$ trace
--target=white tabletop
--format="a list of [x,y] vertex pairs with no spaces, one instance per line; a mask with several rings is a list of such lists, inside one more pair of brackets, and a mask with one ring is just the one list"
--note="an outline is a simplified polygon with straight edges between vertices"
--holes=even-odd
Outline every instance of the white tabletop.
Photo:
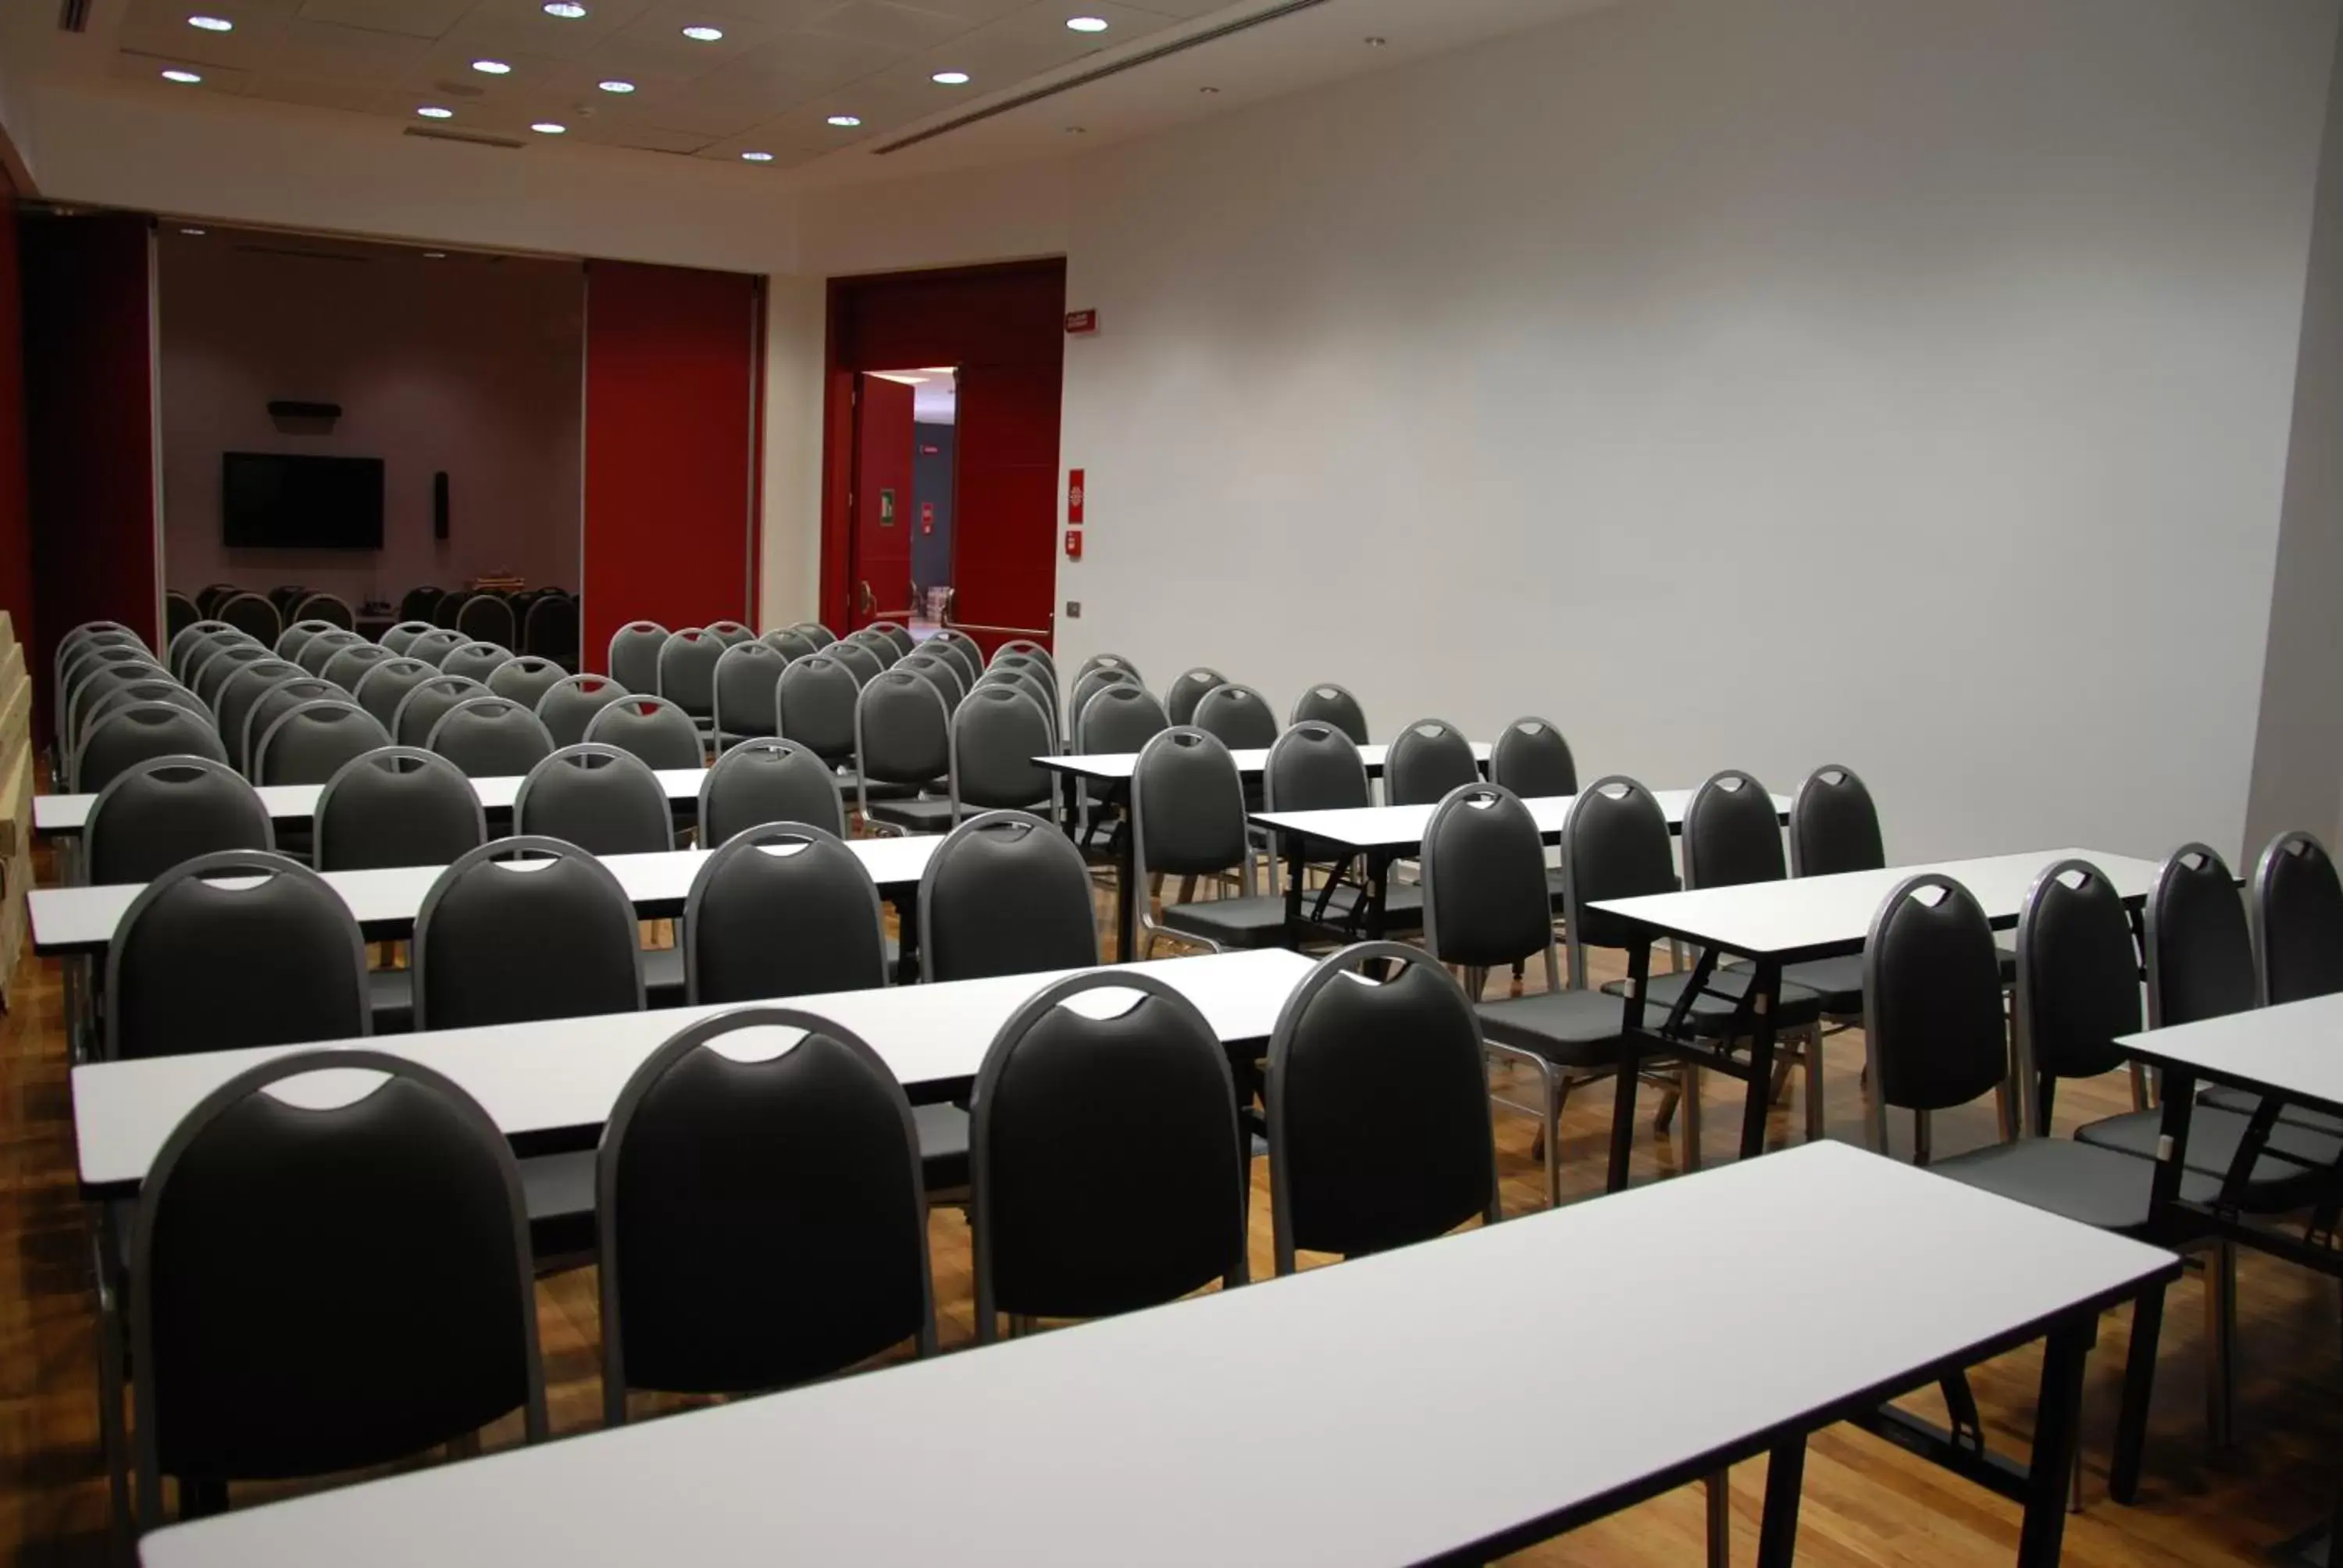
[[[1296,832],[1353,849],[1411,852],[1419,848],[1436,805],[1407,805],[1317,810],[1254,812],[1250,819],[1254,824]],[[1523,798],[1542,834],[1551,839],[1559,837],[1574,796]],[[1679,829],[1694,791],[1674,789],[1653,791],[1672,831]],[[1785,796],[1772,796],[1777,817],[1785,820],[1792,802]]]
[[[728,1005],[659,1010],[297,1046],[268,1047],[76,1066],[71,1075],[81,1180],[94,1188],[136,1183],[177,1121],[210,1090],[253,1065],[298,1050],[363,1048],[389,1052],[437,1069],[475,1096],[508,1137],[598,1129],[631,1073],[661,1044],[693,1020],[735,1009]],[[1067,970],[986,980],[888,988],[792,999],[770,1004],[810,1010],[863,1036],[907,1088],[971,1081],[995,1033],[1019,1006]],[[1312,960],[1284,949],[1117,965],[1114,974],[1144,973],[1161,979],[1193,1001],[1224,1042],[1267,1039],[1287,997],[1313,967]]]
[[[35,950],[43,956],[103,950],[145,884],[112,884],[104,886],[32,890],[27,900]],[[437,866],[323,873],[323,879],[344,900],[370,940],[399,940],[409,934],[427,892],[446,868]],[[708,851],[686,850],[601,856],[643,919],[670,918],[681,911],[684,899]],[[848,847],[868,869],[884,896],[916,887],[940,839],[938,835],[848,840]]]
[[2218,1081],[2308,1102],[2343,1115],[2343,995],[2330,995],[2149,1030],[2120,1039],[2116,1043],[2142,1060],[2191,1069]]
[[[1672,1469],[1803,1430],[1963,1354],[2127,1295],[2178,1262],[2165,1253],[1834,1142],[1821,1142],[1413,1247],[1023,1340],[166,1528],[140,1543],[148,1568],[229,1568],[322,1563],[350,1568],[451,1563],[642,1563],[1403,1564],[1611,1511],[1649,1494]],[[1551,1347],[1664,1346],[1671,1393],[1655,1387],[1649,1356],[1532,1354],[1473,1315],[1474,1304],[1537,1327]],[[1732,1282],[1732,1333],[1716,1332],[1719,1282]]]
[[2042,870],[2061,859],[2080,859],[2097,866],[2127,902],[2145,899],[2158,870],[2155,861],[2077,849],[2061,849],[1593,902],[1592,908],[1640,920],[1659,931],[1747,957],[1809,952],[1827,949],[1860,950],[1880,904],[1904,879],[1923,873],[1940,873],[1960,882],[1979,901],[1989,920],[2001,926],[2015,922],[2028,888]]
[[[1083,778],[1106,781],[1127,780],[1133,772],[1138,754],[1134,752],[1052,755],[1033,759],[1037,766]],[[1233,749],[1231,754],[1241,774],[1258,775],[1266,770],[1267,749]],[[1389,748],[1383,744],[1370,744],[1358,748],[1363,763],[1371,775],[1381,774]],[[1472,749],[1476,761],[1485,764],[1491,756],[1491,743],[1474,742]]]
[[[95,794],[45,794],[34,797],[34,827],[43,836],[75,836],[83,832]],[[256,791],[274,823],[300,824],[313,818],[322,785],[287,785],[262,787]],[[700,769],[655,770],[671,805],[695,801],[708,770]],[[470,779],[486,810],[509,811],[523,780],[518,776]]]

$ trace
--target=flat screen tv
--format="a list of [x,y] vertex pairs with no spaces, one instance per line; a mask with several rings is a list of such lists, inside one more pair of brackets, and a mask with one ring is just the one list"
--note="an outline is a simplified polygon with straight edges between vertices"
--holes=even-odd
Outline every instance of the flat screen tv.
[[234,548],[379,550],[383,541],[385,464],[382,459],[230,452],[223,453],[223,544]]

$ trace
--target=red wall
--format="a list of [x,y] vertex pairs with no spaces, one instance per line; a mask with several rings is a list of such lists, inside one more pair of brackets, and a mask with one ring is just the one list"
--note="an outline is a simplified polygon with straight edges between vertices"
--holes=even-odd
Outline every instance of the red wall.
[[[55,640],[76,624],[97,618],[117,619],[156,640],[160,605],[156,563],[152,317],[148,219],[134,215],[29,219],[20,226],[25,309],[24,355],[30,467],[34,593],[42,611],[35,629],[36,671],[51,668]],[[46,695],[46,683],[36,679],[36,697]]]
[[[19,194],[14,188],[4,163],[0,165],[0,607],[10,614],[16,637],[30,650],[35,632],[31,616],[32,557],[24,395],[21,288],[16,209]],[[44,686],[34,670],[36,692]]]
[[604,669],[611,634],[628,620],[649,618],[674,629],[725,618],[753,621],[757,512],[754,436],[761,374],[761,318],[757,280],[746,276],[596,261],[588,267],[582,662],[589,669]]

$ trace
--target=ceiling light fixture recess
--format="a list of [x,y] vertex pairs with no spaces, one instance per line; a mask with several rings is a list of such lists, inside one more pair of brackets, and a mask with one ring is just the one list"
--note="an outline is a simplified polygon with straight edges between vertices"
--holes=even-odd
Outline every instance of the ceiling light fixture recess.
[[447,252],[434,250],[429,250],[422,253],[425,259],[445,259]]
[[563,124],[550,122],[538,122],[531,125],[529,128],[535,133],[550,136],[557,136],[564,134],[567,128]]
[[723,31],[718,27],[701,25],[687,26],[681,29],[682,35],[695,42],[710,43],[720,41],[724,36]]
[[163,79],[170,82],[186,85],[198,84],[204,79],[198,73],[178,68],[166,68],[160,74]]
[[217,33],[226,33],[234,30],[234,23],[231,19],[207,15],[194,15],[186,18],[188,25],[200,30]]
[[618,95],[631,94],[637,90],[634,83],[619,79],[613,79],[598,82],[598,89],[604,92]]
[[1083,34],[1099,34],[1109,30],[1110,24],[1106,19],[1091,15],[1078,15],[1068,19],[1065,25],[1068,29]]
[[1381,48],[1386,46],[1388,40],[1383,35],[1368,35],[1363,40],[1365,45],[1373,48]]
[[509,64],[502,61],[483,58],[471,61],[471,69],[483,74],[499,76],[510,74],[512,68]]
[[1201,95],[1218,95],[1222,91],[1219,87],[1212,85],[1202,85],[1198,90]]
[[415,111],[418,116],[435,120],[442,120],[453,117],[453,111],[445,107],[434,106],[420,106]]
[[181,235],[196,237],[201,237],[206,236],[207,231],[204,227],[195,226],[182,226],[179,231]]
[[547,15],[562,19],[579,19],[588,15],[588,7],[575,0],[550,0],[541,7]]
[[863,122],[859,116],[849,114],[838,114],[828,116],[827,124],[834,127],[850,128],[860,126]]
[[774,160],[774,155],[769,151],[750,150],[740,153],[742,160],[756,163],[769,163]]
[[971,80],[968,72],[958,70],[945,70],[934,73],[931,77],[932,81],[940,85],[966,85]]

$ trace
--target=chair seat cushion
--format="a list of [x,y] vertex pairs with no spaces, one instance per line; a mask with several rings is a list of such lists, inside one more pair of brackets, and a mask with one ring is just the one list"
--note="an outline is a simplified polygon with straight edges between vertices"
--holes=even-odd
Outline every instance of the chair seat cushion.
[[[1753,969],[1719,966],[1687,1010],[1686,1021],[1695,1036],[1715,1035],[1727,1027],[1755,973]],[[1816,1023],[1821,1014],[1820,999],[1813,992],[1785,980],[1780,987],[1779,1004],[1775,1019],[1776,1032],[1804,1029]],[[1657,1029],[1689,984],[1692,975],[1690,970],[1649,976],[1645,988],[1645,1027]],[[1622,980],[1606,983],[1602,989],[1610,995],[1625,998],[1630,982]]]
[[970,1184],[970,1115],[964,1109],[950,1103],[915,1105],[912,1109],[926,1189],[931,1193],[964,1188]]
[[1823,1015],[1835,1018],[1859,1016],[1863,1009],[1863,954],[1857,953],[1789,964],[1782,971],[1785,987],[1794,984],[1815,994]]
[[1624,1007],[1619,998],[1602,991],[1581,990],[1544,991],[1474,1005],[1485,1040],[1534,1054],[1559,1065],[1591,1068],[1616,1067],[1618,1060]]
[[[2109,1148],[2060,1139],[2028,1139],[1991,1146],[1934,1161],[1928,1168],[1938,1175],[2099,1229],[2126,1233],[2142,1232],[2149,1222],[2154,1163]],[[2192,1201],[2208,1201],[2217,1185],[2207,1178],[2192,1174],[2184,1179],[2183,1195]]]
[[1287,937],[1285,901],[1282,895],[1259,895],[1229,899],[1202,900],[1163,906],[1158,922],[1166,930],[1200,936],[1222,947],[1254,948],[1281,945]]
[[412,970],[369,970],[367,976],[368,1000],[372,1032],[377,1035],[411,1032],[413,1026]]
[[[2279,1123],[2343,1139],[2343,1118],[2306,1106],[2288,1103],[2282,1105],[2279,1113]],[[2199,1096],[2199,1106],[2210,1106],[2248,1117],[2257,1110],[2262,1097],[2248,1091],[2227,1087],[2216,1087]]]
[[656,1008],[684,1006],[686,992],[684,952],[680,946],[644,950],[641,955],[647,1006]]
[[[2265,1151],[2254,1167],[2246,1194],[2246,1203],[2255,1213],[2280,1212],[2315,1201],[2343,1187],[2331,1166],[2343,1153],[2343,1140],[2279,1124],[2268,1143],[2329,1169],[2307,1169]],[[2184,1168],[2218,1181],[2225,1178],[2246,1129],[2247,1119],[2231,1111],[2199,1104],[2193,1111]],[[2152,1161],[2161,1136],[2162,1111],[2153,1110],[2123,1114],[2087,1123],[2076,1130],[2076,1140]]]
[[949,799],[931,797],[883,799],[874,798],[866,815],[870,820],[905,829],[915,833],[940,833],[948,831],[953,825],[953,806]]
[[592,1251],[596,1246],[596,1151],[590,1150],[521,1159],[518,1164],[534,1256],[541,1261],[573,1257]]
[[[851,769],[840,772],[837,776],[842,799],[846,801],[850,809],[857,797],[858,783],[870,800],[911,799],[922,793],[922,787],[918,785],[886,783],[874,780],[860,781]],[[936,786],[940,788],[942,781],[938,779]]]

